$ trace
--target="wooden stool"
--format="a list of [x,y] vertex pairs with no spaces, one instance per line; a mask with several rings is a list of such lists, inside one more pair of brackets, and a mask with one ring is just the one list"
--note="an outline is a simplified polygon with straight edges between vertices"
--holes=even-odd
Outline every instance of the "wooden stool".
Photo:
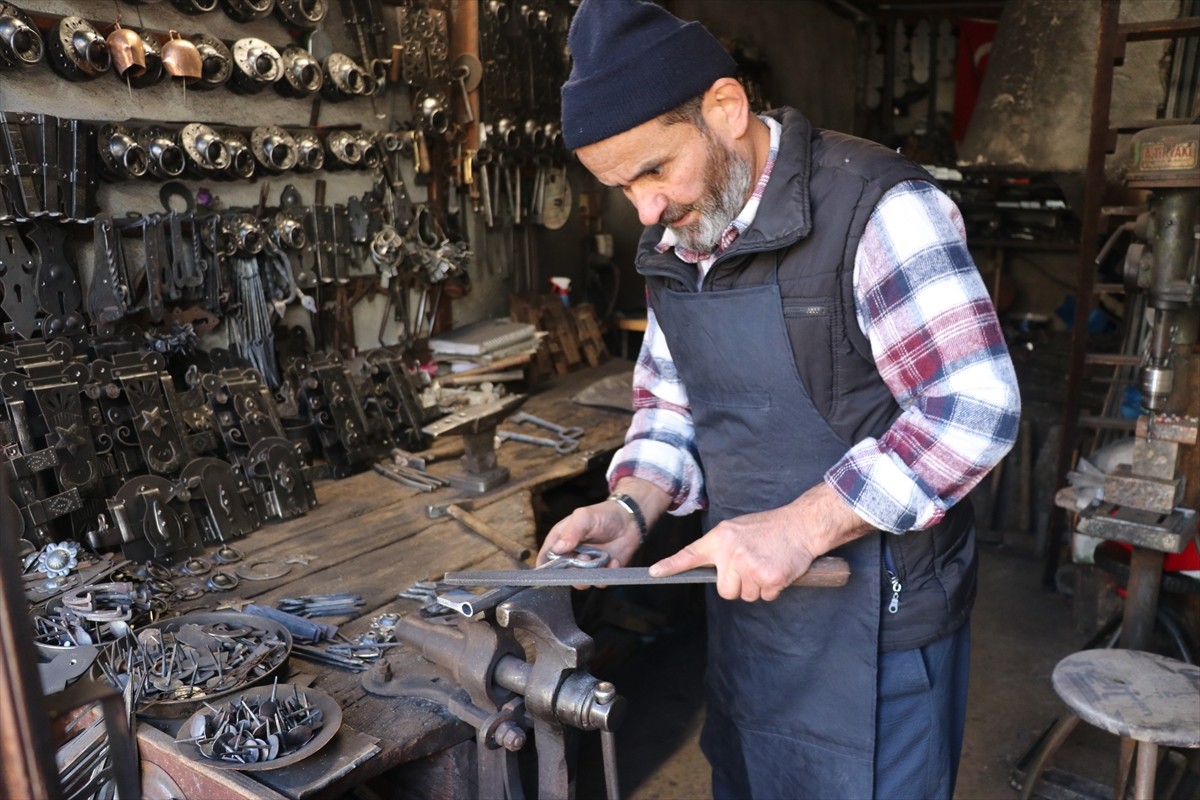
[[[1053,670],[1052,681],[1055,691],[1072,712],[1058,722],[1031,765],[1023,787],[1022,798],[1029,798],[1049,758],[1081,719],[1132,742],[1136,749],[1134,800],[1153,800],[1158,746],[1200,748],[1200,667],[1147,652],[1119,649],[1101,649],[1078,652],[1062,659]],[[1116,800],[1123,800],[1129,762],[1123,746],[1115,788]]]

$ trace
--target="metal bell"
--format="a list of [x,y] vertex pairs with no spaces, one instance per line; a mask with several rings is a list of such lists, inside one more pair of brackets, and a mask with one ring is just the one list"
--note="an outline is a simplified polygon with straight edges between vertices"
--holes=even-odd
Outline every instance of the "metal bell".
[[115,24],[114,30],[106,37],[106,41],[114,68],[119,76],[125,77],[128,72],[130,77],[135,77],[145,73],[147,66],[145,44],[138,33],[130,29],[122,28],[118,20]]
[[203,76],[203,63],[201,55],[194,43],[184,38],[176,30],[170,30],[168,34],[170,38],[162,47],[162,59],[164,67],[168,74],[174,77],[182,78],[186,81],[196,80]]

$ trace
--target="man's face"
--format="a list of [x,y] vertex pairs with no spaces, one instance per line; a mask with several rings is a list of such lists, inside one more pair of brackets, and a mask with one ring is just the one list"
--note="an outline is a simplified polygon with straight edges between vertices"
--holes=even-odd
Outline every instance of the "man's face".
[[743,207],[751,189],[753,177],[749,162],[706,129],[702,130],[689,122],[669,125],[653,120],[628,131],[577,150],[580,160],[603,184],[620,187],[637,209],[643,225],[663,224],[677,236],[679,246],[698,252],[709,252],[714,249],[722,233]]

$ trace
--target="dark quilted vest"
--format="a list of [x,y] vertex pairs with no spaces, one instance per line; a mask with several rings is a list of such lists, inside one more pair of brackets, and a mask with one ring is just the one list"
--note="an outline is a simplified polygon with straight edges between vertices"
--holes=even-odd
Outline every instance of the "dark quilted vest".
[[[780,153],[753,224],[708,271],[702,291],[720,291],[770,282],[777,268],[794,364],[817,409],[849,447],[864,438],[881,436],[902,412],[875,367],[869,344],[856,323],[853,287],[854,258],[865,227],[878,200],[891,188],[905,180],[933,180],[921,167],[881,145],[840,133],[813,128],[798,111],[785,109],[769,113],[783,125]],[[884,616],[882,634],[885,650],[921,646],[957,628],[968,615],[975,591],[975,556],[971,504],[965,500],[950,509],[937,527],[888,538],[888,546],[904,589],[901,614]],[[696,292],[696,268],[677,259],[672,252],[657,254],[653,248],[662,237],[662,226],[646,228],[638,248],[637,269],[646,279],[652,307],[663,288]]]

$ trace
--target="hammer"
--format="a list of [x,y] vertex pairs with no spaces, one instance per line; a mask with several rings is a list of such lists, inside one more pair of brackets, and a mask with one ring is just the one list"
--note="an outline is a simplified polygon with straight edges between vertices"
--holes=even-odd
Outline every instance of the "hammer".
[[428,518],[434,519],[449,516],[457,520],[472,531],[486,539],[502,551],[519,562],[524,562],[532,553],[531,549],[516,542],[479,517],[467,510],[472,504],[468,500],[458,503],[432,504],[427,507]]

